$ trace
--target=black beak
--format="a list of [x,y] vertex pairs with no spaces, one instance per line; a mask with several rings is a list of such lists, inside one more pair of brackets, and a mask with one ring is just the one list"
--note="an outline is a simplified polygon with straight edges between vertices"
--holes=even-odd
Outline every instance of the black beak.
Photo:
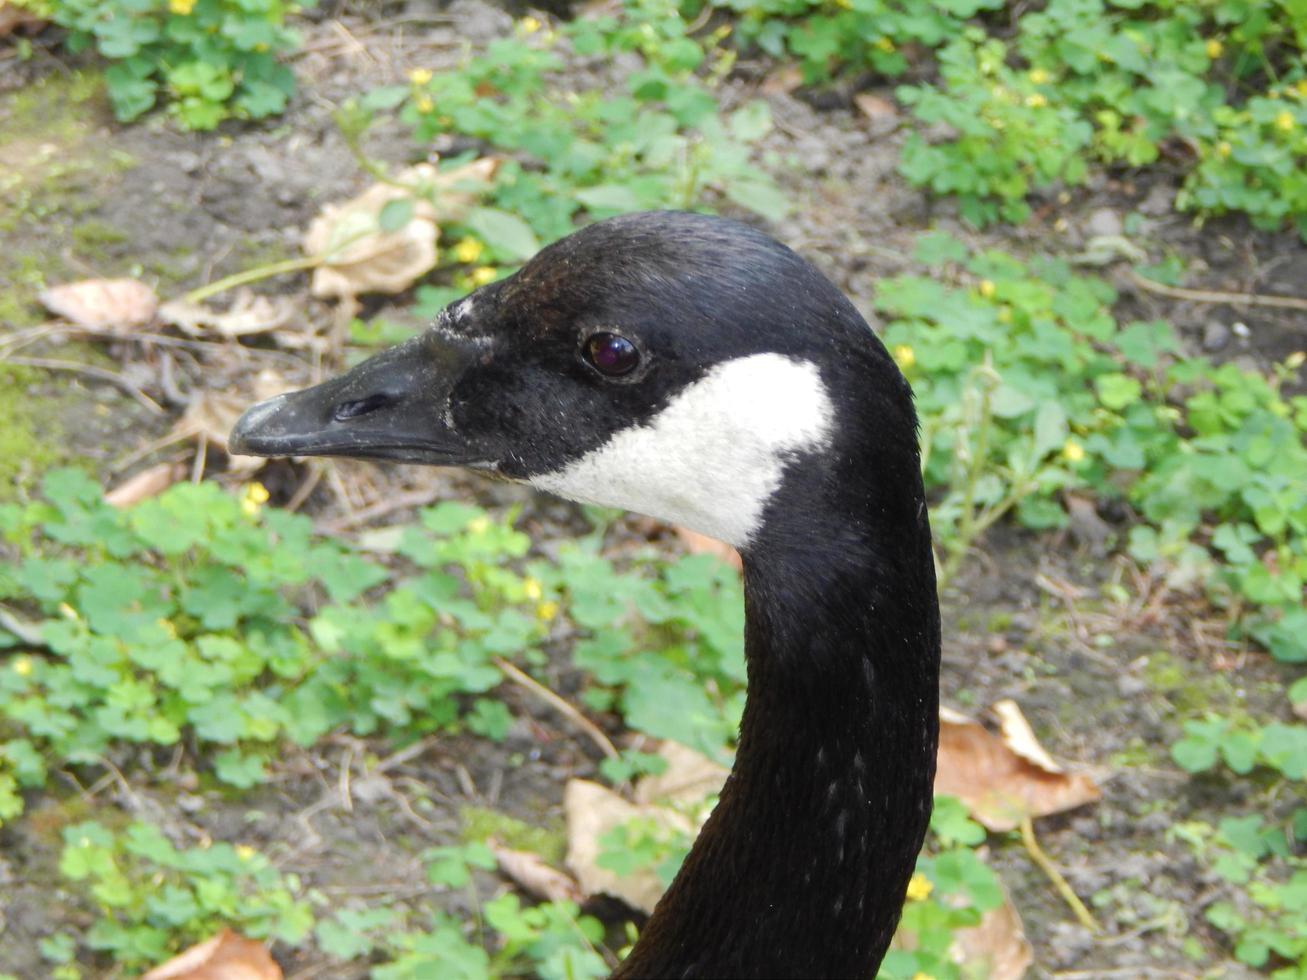
[[234,454],[262,456],[339,456],[446,465],[467,462],[469,448],[453,429],[449,409],[451,391],[476,357],[475,348],[430,331],[370,358],[343,375],[310,388],[281,395],[252,406],[238,420],[229,436],[229,450]]

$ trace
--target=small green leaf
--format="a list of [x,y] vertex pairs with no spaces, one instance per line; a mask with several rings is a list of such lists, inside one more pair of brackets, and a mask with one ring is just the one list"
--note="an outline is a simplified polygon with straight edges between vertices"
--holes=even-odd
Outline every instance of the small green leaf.
[[393,232],[408,224],[413,218],[415,211],[414,199],[407,197],[391,199],[382,208],[378,217],[378,224],[382,231]]
[[540,249],[539,242],[529,225],[519,217],[499,209],[480,207],[471,209],[465,221],[466,225],[495,252],[506,261],[524,261]]

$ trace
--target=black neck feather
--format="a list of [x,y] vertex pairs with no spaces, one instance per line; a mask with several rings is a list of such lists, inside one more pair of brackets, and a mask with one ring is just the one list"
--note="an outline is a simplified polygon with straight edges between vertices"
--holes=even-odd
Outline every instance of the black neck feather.
[[748,695],[735,766],[712,817],[617,977],[871,977],[888,948],[929,819],[938,730],[939,623],[929,532],[914,448],[896,460],[861,456],[862,481],[835,480],[832,473],[791,471],[758,539],[745,555],[746,651],[749,672]]

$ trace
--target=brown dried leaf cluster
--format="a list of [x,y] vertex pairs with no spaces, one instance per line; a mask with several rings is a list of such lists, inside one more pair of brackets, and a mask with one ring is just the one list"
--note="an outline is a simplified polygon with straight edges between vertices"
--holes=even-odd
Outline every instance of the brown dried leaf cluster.
[[158,309],[158,299],[153,289],[133,278],[91,279],[50,287],[39,294],[38,299],[51,312],[82,328],[112,335],[126,335],[152,321]]
[[1024,817],[1039,817],[1071,809],[1101,799],[1101,790],[1088,774],[1067,772],[1041,747],[1015,701],[999,701],[992,709],[1000,724],[1000,735],[993,735],[977,721],[947,709],[941,709],[940,747],[935,785],[936,793],[956,796],[964,802],[977,821],[992,831],[1014,830]]
[[[376,183],[351,201],[329,205],[310,223],[302,244],[307,255],[318,258],[311,289],[314,296],[346,300],[365,293],[395,293],[403,291],[436,265],[439,225],[459,219],[475,203],[476,189],[488,183],[499,166],[495,158],[482,158],[450,171],[438,171],[435,165],[423,162],[396,175],[391,182]],[[394,228],[384,227],[383,213],[396,204],[409,207],[407,219]]]
[[598,864],[601,837],[616,827],[638,817],[650,818],[661,825],[693,835],[698,829],[685,811],[720,790],[729,771],[687,747],[664,741],[657,752],[667,761],[667,769],[659,776],[646,776],[636,782],[633,802],[597,783],[578,779],[568,780],[564,798],[568,840],[567,863],[586,895],[606,894],[620,899],[632,907],[651,913],[665,888],[651,868],[623,878]]
[[243,937],[229,929],[224,929],[213,937],[188,949],[172,959],[146,973],[140,980],[282,980],[283,972],[262,943]]

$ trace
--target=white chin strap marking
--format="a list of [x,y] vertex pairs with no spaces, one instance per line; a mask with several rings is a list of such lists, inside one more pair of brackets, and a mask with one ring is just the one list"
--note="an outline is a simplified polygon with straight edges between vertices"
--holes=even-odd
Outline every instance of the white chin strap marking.
[[531,477],[534,486],[580,502],[627,509],[695,530],[737,547],[745,546],[760,525],[765,504],[780,485],[787,461],[799,452],[820,450],[827,445],[834,417],[831,401],[815,364],[773,353],[741,357],[718,365],[702,379],[686,388],[648,424],[619,431],[605,444],[558,471]]

